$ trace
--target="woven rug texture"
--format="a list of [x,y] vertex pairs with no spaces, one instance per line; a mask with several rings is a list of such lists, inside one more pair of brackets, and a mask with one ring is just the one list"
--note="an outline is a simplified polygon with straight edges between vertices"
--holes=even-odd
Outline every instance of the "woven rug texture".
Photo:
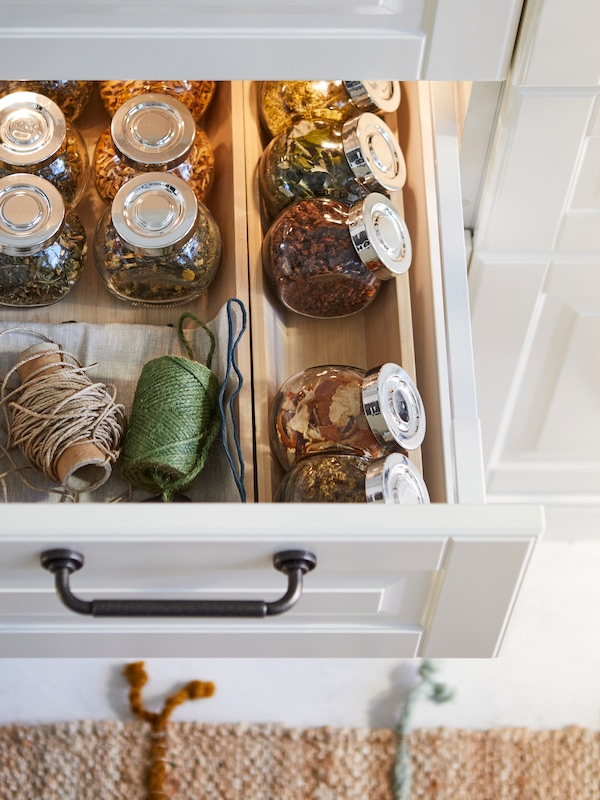
[[[396,735],[390,730],[316,728],[292,729],[274,725],[212,725],[172,721],[168,727],[169,773],[165,788],[167,797],[183,800],[393,800],[392,775],[396,751]],[[600,733],[572,726],[563,730],[502,729],[486,731],[471,731],[442,728],[412,732],[410,736],[411,800],[600,800]],[[83,722],[36,726],[10,726],[0,729],[0,800],[147,800],[144,778],[150,748],[149,727],[141,722]]]

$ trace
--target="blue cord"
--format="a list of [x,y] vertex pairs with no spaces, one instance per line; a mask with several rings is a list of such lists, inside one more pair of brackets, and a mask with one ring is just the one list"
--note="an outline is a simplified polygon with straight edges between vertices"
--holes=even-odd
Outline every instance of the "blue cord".
[[[247,321],[246,309],[241,301],[236,298],[230,298],[227,303],[228,328],[227,367],[225,377],[220,390],[218,400],[222,418],[222,443],[242,502],[246,502],[246,492],[243,484],[245,471],[245,467],[239,440],[236,417],[234,411],[234,403],[243,385],[243,376],[237,364],[236,355],[237,347],[242,336],[246,329]],[[228,403],[232,426],[232,430],[239,466],[239,476],[230,452],[227,439],[226,416],[224,405],[224,396],[232,368],[238,378],[238,384],[231,396]],[[234,320],[231,308],[233,303],[237,303],[242,313],[242,325],[239,333],[234,340]]]

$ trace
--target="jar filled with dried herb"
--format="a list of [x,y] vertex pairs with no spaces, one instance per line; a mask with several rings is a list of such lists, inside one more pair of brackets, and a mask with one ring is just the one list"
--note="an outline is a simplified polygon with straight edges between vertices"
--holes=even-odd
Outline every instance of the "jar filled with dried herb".
[[263,152],[259,164],[258,173],[260,194],[267,212],[272,218],[296,200],[314,196],[327,196],[353,203],[373,191],[389,194],[402,188],[406,179],[406,167],[402,151],[393,132],[387,124],[375,114],[366,112],[343,123],[320,119],[302,120],[272,139]]
[[67,208],[73,208],[81,199],[88,179],[89,163],[86,145],[77,128],[65,116],[57,104],[46,96],[31,92],[14,92],[0,99],[0,177],[16,173],[28,173],[37,175],[51,182],[61,194]]
[[143,172],[164,171],[177,175],[190,185],[199,201],[203,201],[210,190],[213,181],[215,162],[214,152],[207,134],[197,126],[188,108],[174,98],[164,94],[150,93],[132,98],[121,105],[111,120],[111,124],[99,137],[93,156],[93,172],[97,191],[106,204],[112,202],[118,190],[126,181]]
[[190,186],[178,176],[156,172],[136,176],[123,185],[98,222],[94,238],[94,255],[96,266],[111,294],[134,305],[176,305],[193,300],[206,290],[216,274],[221,256],[221,238],[217,223],[208,209],[198,201]]
[[125,102],[135,96],[148,93],[161,93],[174,97],[187,106],[196,122],[200,121],[212,102],[216,88],[216,82],[207,80],[203,81],[196,81],[180,80],[174,81],[152,80],[118,80],[116,81],[101,81],[98,85],[99,93],[104,106],[109,115],[113,116],[118,108]]
[[22,307],[45,306],[59,301],[73,288],[83,270],[87,253],[86,231],[74,210],[67,211],[61,195],[51,183],[40,177],[23,173],[0,178],[0,305]]
[[337,452],[357,454],[369,459],[379,458],[400,447],[408,451],[421,446],[425,432],[425,413],[421,396],[409,375],[397,364],[387,363],[368,371],[353,366],[329,365],[310,367],[288,378],[278,390],[270,409],[270,438],[273,449],[283,467],[288,469],[304,456],[322,452]]
[[322,453],[301,458],[284,477],[275,495],[274,502],[313,503],[374,503],[397,504],[429,504],[429,494],[422,476],[414,464],[401,453],[392,453],[382,458],[369,460],[357,455],[332,453]]
[[312,80],[308,81],[260,81],[257,87],[259,119],[265,131],[270,137],[274,137],[301,119],[319,118],[342,122],[365,111],[381,114],[396,111],[399,106],[401,97],[401,88],[398,81],[339,81]]
[[28,91],[38,93],[46,96],[53,100],[60,108],[68,120],[75,120],[85,108],[94,90],[94,82],[81,80],[11,80],[9,81],[0,81],[0,96],[19,91]]
[[302,200],[286,208],[272,223],[263,240],[262,255],[264,269],[276,294],[285,307],[297,313],[313,318],[332,318],[350,315],[366,308],[375,297],[383,280],[391,279],[405,272],[410,266],[412,255],[410,235],[402,217],[390,199],[378,193],[372,193],[352,206],[335,199],[319,197]]

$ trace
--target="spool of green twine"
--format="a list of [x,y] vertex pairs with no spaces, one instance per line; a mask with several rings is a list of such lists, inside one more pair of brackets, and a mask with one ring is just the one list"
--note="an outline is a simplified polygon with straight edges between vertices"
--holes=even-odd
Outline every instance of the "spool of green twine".
[[[122,476],[135,486],[161,495],[163,501],[171,501],[175,494],[189,489],[205,465],[212,444],[221,428],[221,415],[218,402],[220,388],[218,380],[210,368],[215,348],[215,338],[209,328],[193,314],[185,313],[179,319],[178,334],[190,358],[167,355],[151,360],[144,365],[135,392],[129,423],[122,450],[120,464]],[[183,332],[183,320],[192,318],[208,333],[211,343],[206,366],[195,360],[193,352]]]

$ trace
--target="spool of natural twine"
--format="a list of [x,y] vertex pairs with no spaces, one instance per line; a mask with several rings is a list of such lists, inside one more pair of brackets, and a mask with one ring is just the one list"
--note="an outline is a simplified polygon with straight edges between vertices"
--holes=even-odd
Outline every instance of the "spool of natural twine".
[[[155,493],[159,493],[164,501],[171,501],[175,494],[188,490],[204,467],[212,444],[219,432],[222,424],[218,401],[220,388],[218,380],[210,368],[216,344],[214,335],[204,323],[192,314],[186,313],[179,319],[178,334],[190,358],[168,355],[151,360],[144,365],[136,387],[127,433],[124,440],[120,464],[122,476],[136,487]],[[206,365],[197,362],[183,331],[183,321],[190,317],[205,330],[211,343]]]
[[[67,355],[57,343],[46,341],[31,346],[18,356],[16,364],[2,384],[1,398],[8,425],[9,445],[19,447],[28,463],[52,482],[61,484],[68,494],[73,496],[97,489],[107,481],[112,471],[112,465],[118,457],[126,423],[123,406],[115,402],[115,387],[92,382],[85,372],[86,368]],[[14,372],[18,373],[22,383],[15,389],[7,391],[8,380]]]

